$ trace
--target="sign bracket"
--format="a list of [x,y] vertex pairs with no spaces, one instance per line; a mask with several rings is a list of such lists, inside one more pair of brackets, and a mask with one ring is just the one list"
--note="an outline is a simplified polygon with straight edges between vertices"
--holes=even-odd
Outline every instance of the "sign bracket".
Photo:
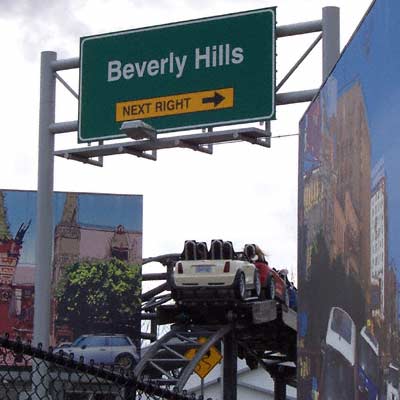
[[286,75],[276,87],[276,91],[278,92],[281,88],[289,79],[302,63],[311,52],[322,39],[322,33],[317,37],[294,65],[288,72]]
[[54,73],[56,78],[75,98],[79,101],[79,96],[69,84],[56,72]]
[[245,141],[265,147],[269,147],[270,134],[268,130],[256,128],[242,128],[237,129],[218,131],[211,131],[206,134],[200,133],[188,135],[182,135],[171,137],[159,137],[153,140],[146,139],[142,140],[136,140],[119,143],[108,144],[97,146],[74,148],[65,150],[55,151],[54,155],[60,157],[70,159],[77,159],[70,156],[79,156],[85,161],[93,157],[106,156],[125,153],[152,160],[156,158],[155,153],[150,154],[144,153],[148,151],[155,151],[163,149],[180,148],[187,148],[209,154],[212,154],[212,148],[207,147],[214,144]]
[[207,147],[194,143],[191,143],[190,141],[182,139],[177,139],[176,142],[176,146],[179,147],[191,149],[194,151],[197,151],[202,152],[206,154],[213,154],[212,145],[213,144],[208,144]]
[[103,162],[99,160],[94,160],[90,158],[85,157],[78,154],[74,155],[73,155],[66,153],[64,154],[64,158],[69,159],[91,165],[101,167],[103,166]]
[[151,153],[147,153],[143,151],[139,151],[132,149],[128,149],[121,147],[120,149],[120,153],[122,154],[124,153],[132,155],[140,158],[144,158],[149,160],[156,161],[157,159],[157,150],[152,150],[152,152]]

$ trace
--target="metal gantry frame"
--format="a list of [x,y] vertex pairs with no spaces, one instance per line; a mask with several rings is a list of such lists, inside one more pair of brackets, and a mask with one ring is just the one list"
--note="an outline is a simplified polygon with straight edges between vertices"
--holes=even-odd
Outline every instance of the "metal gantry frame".
[[[236,141],[245,141],[269,148],[271,132],[268,120],[264,129],[253,128],[237,129],[214,132],[211,128],[201,134],[181,135],[150,140],[131,141],[122,143],[104,145],[101,141],[98,146],[55,151],[55,134],[77,131],[79,121],[55,122],[56,98],[56,80],[60,81],[73,96],[79,100],[79,96],[57,72],[79,68],[79,58],[58,60],[56,52],[44,51],[41,55],[40,84],[38,175],[37,212],[37,236],[35,285],[34,322],[33,340],[35,345],[41,342],[44,348],[49,347],[51,287],[53,232],[54,155],[97,166],[103,166],[103,157],[107,155],[120,154],[128,154],[154,160],[156,150],[171,148],[188,148],[206,153],[212,153],[212,144]],[[316,32],[322,32],[285,77],[276,87],[280,90],[298,67],[321,39],[322,41],[322,60],[323,80],[326,78],[340,56],[340,36],[339,7],[324,7],[322,11],[322,19],[277,27],[277,38]],[[282,105],[311,101],[318,92],[318,88],[304,91],[276,93],[276,105]],[[235,377],[231,373],[224,381],[224,387],[236,386]],[[34,372],[34,380],[41,375],[37,368]],[[42,385],[44,392],[47,385]]]

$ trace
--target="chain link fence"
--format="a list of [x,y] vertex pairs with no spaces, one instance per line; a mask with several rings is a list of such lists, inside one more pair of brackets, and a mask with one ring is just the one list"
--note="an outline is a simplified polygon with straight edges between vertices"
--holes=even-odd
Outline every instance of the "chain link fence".
[[34,348],[30,343],[23,344],[20,339],[12,340],[6,335],[0,337],[0,400],[9,400],[148,400],[157,399],[192,400],[203,400],[202,396],[190,395],[184,392],[180,393],[148,382],[139,381],[132,375],[132,371],[103,365],[85,364],[83,359],[75,360],[71,357],[58,353],[53,353],[51,348],[47,351],[43,350],[40,345]]

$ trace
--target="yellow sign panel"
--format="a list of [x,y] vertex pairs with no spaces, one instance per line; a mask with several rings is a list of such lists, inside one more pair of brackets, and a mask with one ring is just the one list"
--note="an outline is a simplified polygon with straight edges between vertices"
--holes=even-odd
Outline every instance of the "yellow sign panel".
[[[208,351],[202,358],[197,365],[194,371],[201,379],[205,378],[212,369],[222,360],[222,356],[216,347],[212,346]],[[185,357],[189,359],[193,359],[197,353],[198,349],[192,348],[185,353]],[[202,344],[208,341],[206,337],[202,337],[198,339],[198,342]]]
[[152,98],[121,102],[116,103],[115,121],[120,122],[138,119],[142,119],[174,115],[189,113],[222,109],[227,108],[232,108],[234,104],[234,88],[223,88],[221,89],[211,90]]

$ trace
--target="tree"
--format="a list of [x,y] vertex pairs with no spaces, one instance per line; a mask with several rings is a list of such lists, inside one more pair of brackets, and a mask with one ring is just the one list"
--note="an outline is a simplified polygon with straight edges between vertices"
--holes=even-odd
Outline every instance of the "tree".
[[65,323],[73,329],[75,336],[85,333],[94,333],[107,330],[116,333],[131,333],[134,326],[140,329],[139,319],[135,317],[140,311],[141,279],[141,272],[140,265],[133,265],[114,258],[106,261],[78,262],[67,267],[64,271],[63,276],[58,285],[56,291],[58,322]]
[[5,197],[4,193],[0,190],[0,240],[4,241],[12,238],[9,225],[7,218],[7,210],[5,204]]

